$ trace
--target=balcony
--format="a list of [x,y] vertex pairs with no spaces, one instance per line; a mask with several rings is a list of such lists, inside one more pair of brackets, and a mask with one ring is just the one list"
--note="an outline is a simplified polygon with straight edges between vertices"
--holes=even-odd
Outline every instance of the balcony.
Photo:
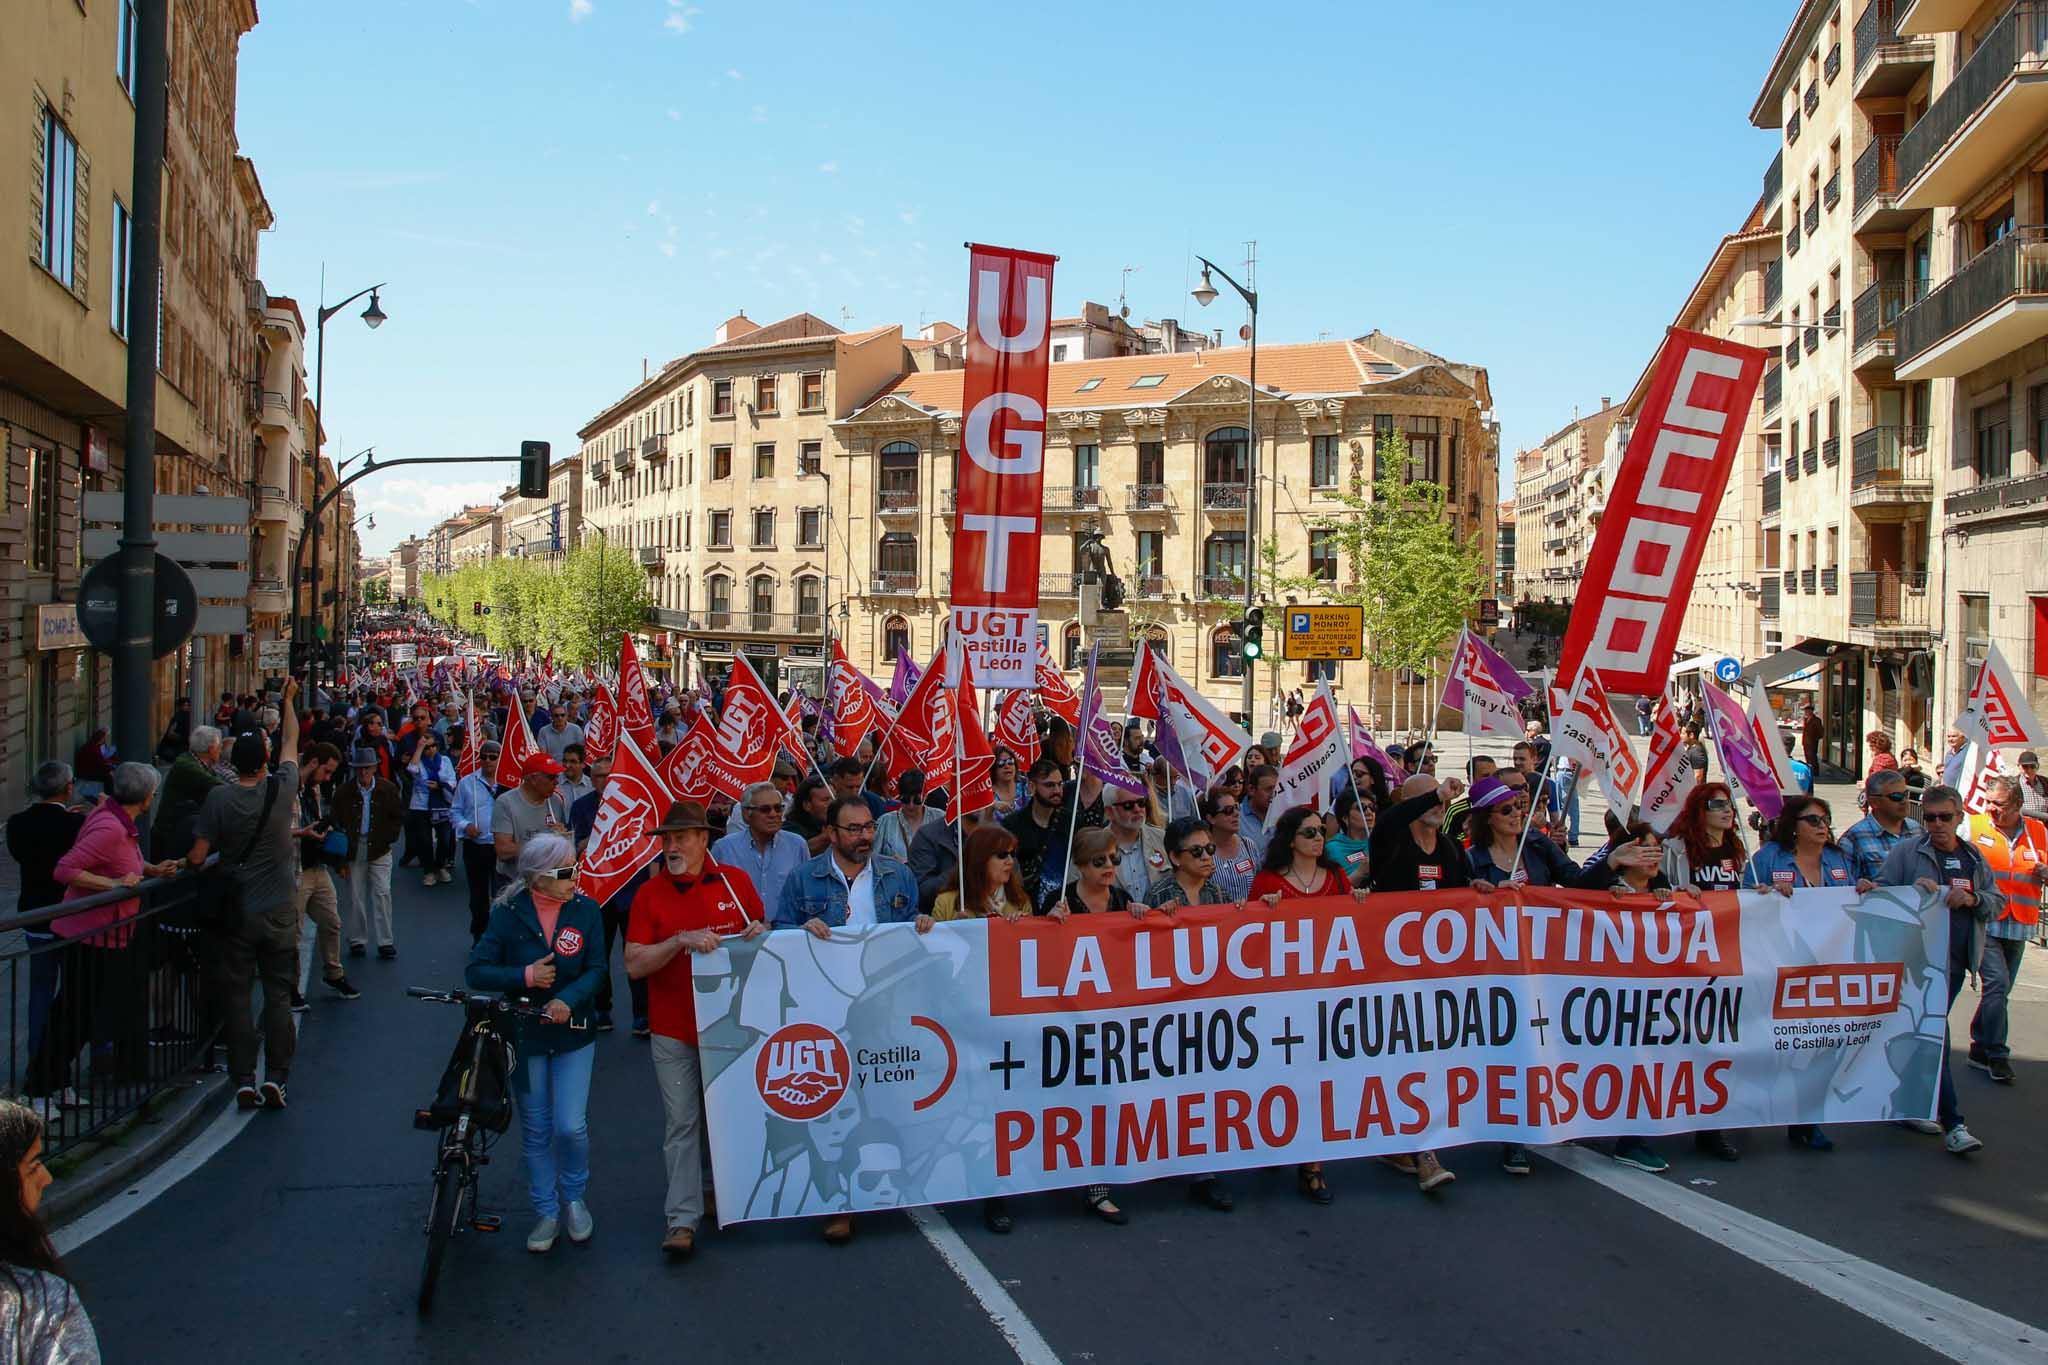
[[917,588],[917,574],[913,572],[877,572],[871,575],[871,595],[886,596],[913,595]]
[[1061,514],[1089,514],[1108,510],[1101,488],[1092,485],[1074,486],[1059,486],[1049,485],[1042,488],[1044,505],[1047,512]]
[[822,614],[802,612],[793,613],[762,610],[735,611],[728,608],[716,608],[693,614],[684,614],[680,625],[672,628],[718,634],[753,634],[791,636],[809,636],[822,634],[823,620]]
[[1039,592],[1041,597],[1076,597],[1080,576],[1073,573],[1040,573],[1039,578]]
[[1241,514],[1245,511],[1248,498],[1248,486],[1242,483],[1204,483],[1201,492],[1203,510],[1215,514]]
[[1173,504],[1169,487],[1162,483],[1139,483],[1127,485],[1126,511],[1134,516],[1140,513],[1161,513],[1169,511]]
[[876,501],[878,515],[885,518],[913,518],[918,514],[920,500],[918,488],[885,488],[877,490]]
[[252,315],[261,316],[268,307],[267,289],[260,279],[249,279],[244,281],[246,310]]
[[1825,82],[1830,86],[1839,74],[1842,65],[1841,46],[1838,40],[1831,47],[1823,61],[1823,74]]
[[1784,460],[1783,471],[1786,482],[1798,481],[1799,475],[1799,453],[1795,448]]
[[1816,233],[1820,224],[1821,208],[1821,203],[1817,200],[1808,204],[1803,217],[1803,224],[1806,235],[1810,237]]
[[1764,275],[1764,310],[1767,314],[1774,310],[1782,298],[1783,268],[1782,259],[1774,259],[1766,264]]
[[1783,379],[1783,370],[1781,365],[1772,365],[1766,369],[1762,383],[1764,410],[1767,416],[1779,409],[1782,403]]
[[608,480],[610,473],[610,462],[601,456],[591,463],[588,470],[589,475],[600,482]]
[[1802,130],[1801,114],[1796,109],[1785,122],[1785,136],[1787,145],[1796,145]]
[[1767,519],[1780,516],[1782,500],[1782,481],[1780,472],[1776,470],[1764,473],[1762,485],[1762,516]]
[[1797,572],[1792,570],[1786,570],[1782,575],[1783,592],[1788,596],[1795,595],[1799,592],[1799,577]]
[[1899,379],[1959,378],[2048,334],[2048,227],[2020,227],[1976,255],[1947,280],[1901,312],[1897,319]]
[[1824,439],[1821,446],[1821,455],[1823,466],[1832,467],[1838,466],[1840,461],[1839,442],[1839,437],[1830,436]]
[[1802,329],[1801,336],[1803,348],[1807,354],[1812,354],[1817,351],[1824,328],[1822,324],[1816,322],[1808,325]]
[[1899,154],[1902,206],[1919,212],[1940,206],[1961,206],[1988,180],[2005,175],[2037,135],[2048,112],[2048,0],[2021,0],[1987,32],[1982,42],[1902,140]]
[[1932,459],[1927,447],[1928,428],[1921,426],[1911,427],[1884,425],[1862,431],[1852,439],[1850,506],[1861,509],[1909,509],[1932,502]]
[[1796,256],[1800,249],[1802,238],[1800,222],[1795,218],[1788,228],[1786,234],[1784,251],[1786,256]]
[[280,577],[256,577],[251,579],[249,609],[254,612],[283,612],[288,610],[288,605],[285,580]]
[[1909,285],[1904,281],[1880,281],[1870,285],[1858,295],[1852,306],[1851,366],[1853,370],[1888,369],[1894,364],[1896,355],[1896,322],[1906,303]]
[[614,452],[612,459],[613,468],[622,473],[632,468],[636,452],[632,447],[627,447]]
[[255,488],[255,517],[258,522],[289,522],[293,519],[288,493],[283,487],[259,483]]
[[1906,37],[1899,34],[1894,13],[1894,0],[1874,0],[1863,9],[1852,34],[1857,58],[1853,93],[1858,100],[1905,94],[1934,63],[1935,49],[1932,37]]
[[1783,177],[1783,153],[1781,148],[1766,168],[1763,179],[1763,201],[1767,226],[1776,226],[1776,216],[1782,201]]
[[1850,627],[1879,632],[1927,632],[1931,618],[1931,604],[1927,590],[1927,575],[1923,572],[1910,573],[1893,570],[1851,571],[1849,618]]
[[1784,363],[1786,367],[1795,368],[1800,364],[1800,351],[1798,338],[1795,336],[1793,340],[1786,342],[1783,349]]
[[1130,580],[1133,594],[1139,600],[1162,600],[1168,597],[1167,581],[1163,576],[1151,575],[1142,575]]
[[653,546],[643,546],[637,548],[637,555],[638,563],[644,568],[658,571],[663,565],[663,548]]
[[1901,0],[1898,6],[1897,28],[1901,34],[1930,36],[1959,29],[1980,6],[1980,0]]
[[1807,87],[1803,100],[1803,107],[1805,115],[1810,118],[1816,113],[1820,102],[1820,87],[1817,81]]
[[1767,619],[1774,619],[1781,616],[1781,584],[1778,576],[1774,573],[1764,575],[1761,590],[1760,615]]
[[2017,509],[2037,509],[2048,497],[2048,471],[2029,475],[1982,482],[1970,488],[1948,493],[1944,500],[1944,513],[1949,518],[1985,518]]
[[1816,568],[1807,568],[1800,571],[1801,592],[1806,595],[1813,595],[1817,592],[1818,574]]
[[664,459],[667,455],[666,442],[666,434],[656,434],[644,438],[640,444],[640,454],[649,461]]
[[1804,450],[1801,461],[1803,474],[1808,476],[1816,474],[1819,468],[1818,447],[1809,446]]
[[292,407],[289,396],[284,392],[265,388],[261,392],[261,417],[260,426],[286,428],[292,424]]
[[1232,574],[1205,574],[1199,580],[1200,590],[1203,596],[1209,598],[1241,598],[1245,590],[1244,580],[1239,576]]
[[1886,233],[1903,231],[1917,215],[1897,206],[1899,134],[1875,137],[1857,158],[1852,168],[1852,228],[1855,232]]
[[1837,595],[1839,591],[1839,567],[1831,566],[1820,570],[1820,590],[1823,595]]

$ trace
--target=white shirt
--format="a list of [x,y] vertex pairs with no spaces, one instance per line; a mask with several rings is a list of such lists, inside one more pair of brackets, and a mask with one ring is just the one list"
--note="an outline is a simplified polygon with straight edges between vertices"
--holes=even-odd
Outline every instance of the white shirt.
[[874,927],[877,923],[874,902],[874,879],[872,859],[862,866],[858,874],[849,882],[836,857],[829,857],[828,864],[848,890],[846,928]]

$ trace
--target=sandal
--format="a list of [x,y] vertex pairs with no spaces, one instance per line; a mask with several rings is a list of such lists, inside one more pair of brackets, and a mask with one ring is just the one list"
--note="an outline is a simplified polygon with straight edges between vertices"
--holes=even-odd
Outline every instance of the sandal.
[[1012,1231],[1013,1221],[1004,1201],[999,1198],[990,1198],[983,1201],[982,1208],[982,1219],[988,1231],[1000,1235],[1007,1235]]
[[1303,1166],[1297,1168],[1297,1187],[1301,1196],[1318,1205],[1327,1205],[1333,1202],[1334,1196],[1321,1170]]
[[1085,1199],[1092,1212],[1103,1221],[1120,1226],[1127,1224],[1129,1216],[1113,1203],[1109,1186],[1090,1186],[1085,1193]]
[[822,1230],[823,1240],[832,1245],[844,1245],[852,1240],[854,1232],[854,1221],[850,1215],[840,1215],[827,1220]]

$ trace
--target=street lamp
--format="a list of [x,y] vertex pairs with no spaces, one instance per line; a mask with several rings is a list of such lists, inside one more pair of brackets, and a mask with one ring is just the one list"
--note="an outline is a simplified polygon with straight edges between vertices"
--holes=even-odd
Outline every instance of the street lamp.
[[[1222,277],[1244,300],[1250,311],[1247,414],[1246,515],[1244,606],[1247,615],[1254,604],[1254,572],[1256,563],[1257,497],[1256,361],[1258,296],[1207,259],[1197,255],[1203,269],[1200,282],[1190,293],[1199,306],[1208,307],[1219,295],[1211,279],[1211,273]],[[1243,706],[1247,726],[1255,729],[1254,704],[1255,672],[1252,659],[1243,659]]]
[[[321,494],[320,453],[320,429],[325,419],[324,396],[324,328],[329,319],[367,293],[371,300],[360,317],[372,331],[381,326],[387,316],[381,308],[379,294],[384,282],[357,291],[332,306],[324,305],[324,273],[321,303],[316,316],[315,428],[309,443],[309,459],[312,475],[313,505],[317,505]],[[317,644],[319,623],[324,615],[319,597],[320,562],[319,555],[320,526],[318,516],[309,512],[312,561],[310,585],[310,612]],[[317,680],[320,670],[316,651],[312,677]],[[370,449],[359,454],[373,456]],[[295,603],[298,584],[293,585]],[[307,619],[294,613],[297,620]]]
[[1774,328],[1804,332],[1818,330],[1824,335],[1833,335],[1842,332],[1842,325],[1822,322],[1792,322],[1768,319],[1757,316],[1749,316],[1733,320],[1730,328]]

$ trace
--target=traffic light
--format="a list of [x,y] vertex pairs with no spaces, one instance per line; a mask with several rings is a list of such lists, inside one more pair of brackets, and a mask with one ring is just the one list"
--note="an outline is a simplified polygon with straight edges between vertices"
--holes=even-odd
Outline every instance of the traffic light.
[[522,497],[541,498],[547,496],[549,482],[550,446],[548,442],[528,440],[521,443],[519,489]]
[[1255,606],[1246,611],[1241,634],[1243,658],[1248,662],[1257,660],[1263,656],[1263,609]]
[[481,616],[483,613],[483,605],[479,602],[472,602],[472,612],[473,616]]

